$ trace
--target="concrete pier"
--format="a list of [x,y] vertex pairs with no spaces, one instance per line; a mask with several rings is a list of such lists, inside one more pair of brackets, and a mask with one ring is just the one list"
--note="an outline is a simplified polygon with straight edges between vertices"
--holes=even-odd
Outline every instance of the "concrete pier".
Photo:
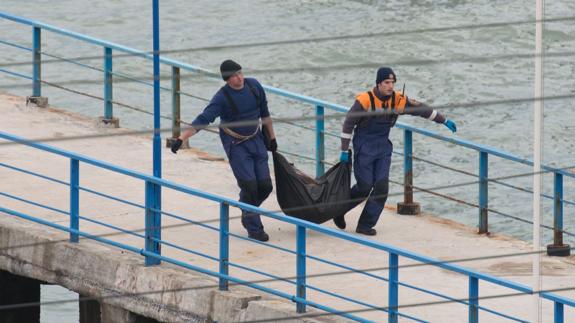
[[[346,321],[330,316],[307,318],[296,315],[294,303],[245,287],[233,286],[230,292],[219,292],[214,278],[166,264],[145,268],[143,257],[82,238],[78,244],[67,243],[67,234],[0,213],[0,270],[63,286],[88,297],[99,297],[101,322],[111,317],[119,317],[121,322],[139,322],[145,318],[163,322],[234,322],[291,318],[281,322],[323,322]],[[379,234],[372,239],[441,260],[487,257],[488,259],[462,262],[462,266],[525,284],[531,284],[531,246],[527,243],[498,234],[476,235],[477,230],[427,214],[420,216],[399,216],[394,208],[387,208],[376,228]],[[48,144],[135,170],[152,174],[152,136],[124,135],[127,130],[97,127],[97,120],[54,109],[26,106],[23,98],[0,93],[0,130],[30,139],[78,136],[116,135],[75,140],[48,141]],[[193,148],[195,140],[213,140],[215,145],[219,144],[216,137],[205,132],[190,140],[191,149],[173,155],[166,148],[163,152],[163,178],[195,188],[236,199],[239,193],[227,162]],[[308,259],[308,275],[322,275],[308,278],[308,284],[379,306],[387,305],[387,283],[350,273],[341,274],[341,270]],[[387,276],[388,254],[330,238],[312,231],[308,236],[307,254]],[[69,188],[0,166],[0,191],[65,210],[69,208]],[[282,277],[294,277],[296,260],[292,255],[242,240],[232,239],[230,243],[230,261]],[[438,303],[441,299],[401,286],[399,293],[401,312],[434,322],[459,322],[467,320],[467,306],[457,303]],[[144,213],[141,209],[82,192],[80,198],[81,216],[139,232],[144,226]],[[464,276],[428,265],[402,268],[399,273],[399,281],[462,299],[468,296],[468,278]],[[3,162],[65,181],[69,175],[69,160],[19,145],[1,145],[0,156]],[[144,183],[86,165],[80,165],[80,186],[141,204],[144,200]],[[218,233],[198,226],[182,225],[181,221],[164,216],[162,238],[172,243],[218,257]],[[219,213],[219,204],[163,189],[163,210],[216,226]],[[568,288],[558,294],[575,298],[575,290],[571,289],[575,278],[575,257],[557,258],[542,256],[542,289]],[[480,305],[530,321],[530,295],[520,295],[480,300]],[[263,222],[273,244],[291,250],[295,249],[295,226],[265,218]],[[0,195],[0,205],[65,225],[70,223],[66,216],[28,205]],[[163,245],[162,254],[217,272],[217,262]],[[339,309],[353,311],[359,307],[308,289],[308,299]],[[506,295],[515,291],[481,282],[480,295]],[[119,233],[109,238],[143,248],[143,238]],[[110,229],[82,220],[79,229],[95,234],[110,234]],[[239,210],[231,209],[230,232],[246,236],[238,218]],[[246,280],[256,281],[266,278],[231,266],[230,274]],[[293,295],[296,287],[279,281],[261,283]],[[382,312],[366,311],[356,315],[379,322],[388,320]],[[553,303],[543,300],[544,323],[552,321]],[[356,208],[346,217],[352,234],[361,209]],[[261,207],[271,210],[280,209],[273,193]],[[481,311],[481,322],[500,322],[502,318]],[[80,313],[95,313],[97,305],[88,302]],[[573,309],[565,307],[566,322],[575,317]],[[412,261],[400,258],[400,266],[413,265]],[[524,254],[514,257],[489,258],[507,254]],[[335,227],[330,221],[326,226]]]

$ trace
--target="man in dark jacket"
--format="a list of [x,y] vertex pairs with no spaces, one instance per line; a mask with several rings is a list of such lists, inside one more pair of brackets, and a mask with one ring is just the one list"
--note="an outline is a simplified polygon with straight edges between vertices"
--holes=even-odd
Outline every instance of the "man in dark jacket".
[[[172,152],[176,153],[183,141],[194,135],[219,117],[224,126],[220,127],[219,135],[234,175],[240,189],[240,202],[258,206],[267,198],[273,189],[269,171],[267,150],[276,151],[277,145],[264,89],[256,79],[243,77],[240,65],[231,60],[225,60],[220,67],[221,75],[226,84],[215,94],[206,108],[192,123],[192,127],[181,135],[173,144],[171,148]],[[242,210],[242,224],[247,231],[250,238],[262,241],[268,241],[269,237],[264,230],[259,214],[249,212]],[[270,143],[267,148],[263,133],[259,126],[260,119]],[[241,126],[225,127],[225,123],[244,122]]]
[[[389,134],[399,115],[405,114],[423,117],[447,127],[453,132],[457,130],[454,122],[445,118],[442,114],[428,106],[409,98],[399,91],[394,91],[396,76],[392,69],[388,67],[383,67],[377,70],[376,86],[368,92],[359,93],[344,122],[341,137],[341,150],[340,161],[349,163],[349,146],[353,133],[354,165],[354,173],[357,183],[352,187],[350,209],[361,203],[363,199],[369,197],[359,219],[356,229],[357,233],[368,235],[376,235],[375,226],[384,207],[387,198],[389,187],[389,173],[393,146],[389,138]],[[334,218],[335,225],[343,230],[346,226],[344,216]]]

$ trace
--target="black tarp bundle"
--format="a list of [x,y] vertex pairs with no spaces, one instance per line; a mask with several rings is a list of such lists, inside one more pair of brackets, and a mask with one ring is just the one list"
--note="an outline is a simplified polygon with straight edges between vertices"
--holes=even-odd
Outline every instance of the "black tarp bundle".
[[276,193],[279,204],[284,213],[291,216],[319,224],[341,215],[345,214],[348,209],[348,202],[350,198],[351,163],[338,163],[328,170],[324,175],[319,178],[315,179],[302,172],[289,163],[284,156],[279,153],[275,152],[273,156],[276,186]]

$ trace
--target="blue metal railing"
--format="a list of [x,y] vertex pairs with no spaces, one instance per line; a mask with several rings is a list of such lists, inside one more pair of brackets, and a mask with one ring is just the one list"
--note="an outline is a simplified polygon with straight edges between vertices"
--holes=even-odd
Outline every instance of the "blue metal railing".
[[[489,233],[488,222],[489,206],[488,191],[488,166],[489,155],[527,165],[532,165],[532,161],[500,150],[464,140],[443,136],[431,131],[413,127],[398,121],[397,127],[404,130],[404,201],[398,204],[398,214],[417,214],[420,206],[412,200],[414,191],[412,162],[413,156],[412,147],[413,133],[418,133],[424,136],[447,142],[478,151],[480,160],[479,173],[478,196],[479,204],[478,233]],[[150,60],[154,59],[151,54],[120,45],[73,32],[32,20],[0,12],[0,17],[22,24],[33,26],[33,73],[31,77],[1,68],[1,72],[33,80],[33,96],[41,96],[41,29],[101,46],[104,51],[104,119],[109,119],[113,117],[113,89],[112,79],[113,75],[122,75],[112,71],[112,50]],[[310,157],[283,151],[288,155],[315,161],[316,175],[320,176],[325,170],[325,165],[330,164],[325,161],[325,135],[337,135],[325,131],[324,114],[326,109],[341,112],[346,112],[348,108],[343,106],[269,86],[264,85],[265,91],[287,98],[316,106],[316,119],[315,132],[316,142],[315,157]],[[545,166],[542,170],[555,174],[554,196],[542,195],[554,201],[553,228],[553,247],[569,247],[563,244],[563,203],[574,204],[575,202],[565,201],[561,195],[563,188],[563,177],[575,178],[575,174],[564,170]],[[219,78],[218,74],[196,66],[165,58],[160,58],[160,63],[172,66],[172,134],[175,138],[179,134],[180,124],[180,98],[179,83],[181,70],[204,74],[211,77]],[[19,45],[9,44],[13,46],[24,47]],[[498,215],[502,212],[493,212]]]
[[[481,280],[509,288],[524,293],[531,293],[529,287],[489,275],[484,274],[455,265],[442,262],[385,244],[370,240],[290,217],[212,194],[197,190],[162,179],[147,175],[46,145],[29,141],[0,131],[0,138],[6,140],[26,145],[62,156],[70,160],[70,183],[66,183],[70,190],[70,212],[58,211],[70,215],[70,226],[64,226],[22,213],[18,211],[0,207],[0,211],[65,231],[70,233],[70,242],[77,242],[81,236],[143,255],[147,264],[163,261],[218,277],[220,289],[227,290],[229,282],[243,284],[271,294],[292,300],[297,303],[296,308],[297,312],[302,313],[310,306],[362,322],[368,320],[307,300],[306,289],[310,289],[350,300],[356,304],[369,304],[306,284],[306,269],[307,259],[312,257],[306,253],[306,238],[308,229],[344,240],[389,253],[389,279],[381,278],[388,281],[388,293],[389,299],[387,307],[367,306],[388,312],[389,322],[397,322],[398,317],[403,317],[418,321],[422,320],[398,311],[399,305],[399,286],[409,286],[399,281],[399,256],[468,276],[470,280],[469,299],[468,305],[470,321],[477,322],[479,309],[504,317],[509,317],[521,321],[506,314],[479,306],[478,282]],[[160,238],[161,225],[149,220],[147,215],[153,212],[162,212],[147,203],[145,209],[146,216],[145,227],[145,248],[141,249],[94,235],[80,230],[78,220],[83,217],[76,213],[80,205],[79,192],[79,180],[81,162],[140,180],[149,188],[152,184],[216,202],[220,204],[220,237],[219,244],[220,254],[218,258],[220,271],[216,272],[161,255],[160,244],[170,244]],[[229,247],[229,206],[261,214],[296,226],[296,290],[294,296],[283,292],[239,279],[229,273],[230,262]],[[564,305],[575,307],[575,301],[550,293],[542,293],[540,297],[553,301],[556,309],[555,320],[562,323],[562,310]],[[10,169],[63,184],[43,175],[2,164]],[[412,288],[434,295],[449,299],[449,296],[419,288]],[[261,271],[242,266],[244,268],[269,277],[275,277]],[[126,230],[110,225],[105,226],[125,233]],[[216,259],[198,252],[193,253]],[[171,244],[184,250],[184,247]],[[179,219],[194,222],[181,217]],[[322,259],[315,257],[311,259]]]
[[[94,165],[143,180],[146,184],[146,234],[145,249],[138,252],[146,257],[146,264],[158,263],[162,259],[160,245],[167,242],[161,241],[161,231],[160,214],[164,214],[151,197],[160,186],[181,191],[220,203],[220,272],[215,274],[220,280],[220,288],[227,288],[227,281],[235,281],[229,275],[229,237],[235,235],[228,232],[229,205],[253,211],[294,224],[297,228],[297,243],[295,252],[297,261],[296,295],[287,297],[297,302],[297,312],[304,312],[306,305],[317,307],[312,303],[305,300],[305,260],[311,256],[305,255],[305,245],[306,229],[320,232],[389,252],[390,256],[390,269],[398,256],[410,257],[415,255],[402,252],[388,246],[384,248],[380,245],[371,245],[365,240],[325,228],[312,226],[304,222],[289,218],[279,218],[276,214],[203,192],[188,189],[182,190],[182,186],[79,156],[63,152],[47,146],[25,143],[31,146],[69,157],[70,161],[70,192],[70,228],[52,226],[70,232],[70,241],[77,241],[81,235],[96,238],[79,230],[79,190],[89,191],[104,197],[120,200],[114,197],[80,187],[78,180],[80,162]],[[488,232],[488,159],[491,155],[526,165],[532,165],[532,161],[496,149],[464,140],[446,137],[424,129],[417,128],[398,122],[397,127],[404,130],[404,203],[406,212],[412,212],[417,204],[413,200],[413,133],[447,142],[478,151],[480,163],[479,170],[479,232]],[[42,52],[41,32],[44,30],[101,46],[104,52],[104,118],[113,118],[113,75],[123,76],[113,71],[112,52],[117,51],[149,60],[153,58],[151,54],[55,27],[50,25],[0,12],[0,17],[19,23],[32,26],[33,40],[33,49],[21,48],[33,52],[33,76],[28,76],[2,69],[0,71],[32,80],[32,96],[41,96],[41,56],[46,54]],[[324,115],[326,109],[346,113],[347,107],[263,85],[267,92],[315,106],[316,110],[315,135],[316,139],[316,150],[315,159],[291,153],[296,156],[315,160],[317,176],[323,174],[325,167],[325,135],[338,136],[325,131]],[[544,171],[554,172],[555,184],[554,196],[544,196],[554,200],[554,245],[563,246],[563,203],[568,202],[563,199],[563,177],[574,178],[575,174],[556,168],[544,167]],[[160,58],[160,62],[172,67],[172,88],[167,90],[172,90],[173,135],[179,131],[179,91],[180,69],[219,78],[219,75],[198,67],[166,58]],[[491,277],[487,279],[480,274],[450,266],[449,269],[470,276],[469,321],[477,320],[479,309],[491,311],[478,306],[477,301],[476,279],[484,279],[528,294],[528,288]],[[406,286],[396,279],[398,272],[391,270],[389,296],[390,321],[396,320],[401,313],[397,312],[397,285]],[[573,306],[573,301],[550,294],[541,295],[555,302],[556,320],[563,316],[563,305]],[[422,257],[415,260],[426,262],[429,258]],[[18,137],[7,140],[21,141]],[[3,41],[0,43],[13,45]],[[17,215],[8,209],[11,214]]]

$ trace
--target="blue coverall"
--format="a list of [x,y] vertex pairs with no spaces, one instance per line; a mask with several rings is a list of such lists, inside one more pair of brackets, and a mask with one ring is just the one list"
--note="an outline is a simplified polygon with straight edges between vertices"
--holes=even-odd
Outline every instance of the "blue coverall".
[[[226,133],[220,128],[219,135],[234,175],[240,188],[239,201],[258,207],[270,194],[273,188],[268,163],[268,155],[263,133],[257,124],[231,128],[235,133],[245,136],[249,136],[256,133],[252,138],[244,141],[239,140]],[[257,121],[262,118],[270,117],[265,92],[261,85],[255,78],[244,78],[245,86],[240,90],[235,90],[227,84],[218,91],[204,110],[192,123],[193,127],[198,130],[213,122],[218,116],[223,124],[240,121]],[[242,225],[251,233],[263,232],[264,228],[259,214],[249,212],[242,210]],[[238,110],[235,111],[226,97],[224,91],[228,92]]]
[[[397,91],[391,96],[383,96],[375,86],[371,92],[371,99],[369,99],[368,92],[363,93],[358,96],[345,120],[342,132],[342,151],[347,151],[351,135],[353,131],[354,162],[354,173],[357,183],[352,187],[351,194],[352,201],[349,206],[350,210],[359,204],[367,197],[368,198],[357,225],[358,230],[369,230],[375,226],[384,208],[389,189],[389,176],[393,146],[389,138],[390,131],[400,114],[405,114],[423,117],[441,124],[446,121],[445,116],[433,109],[414,100],[409,99]],[[384,108],[389,113],[366,117],[357,116],[357,112],[365,112]],[[390,107],[391,102],[396,102]]]

